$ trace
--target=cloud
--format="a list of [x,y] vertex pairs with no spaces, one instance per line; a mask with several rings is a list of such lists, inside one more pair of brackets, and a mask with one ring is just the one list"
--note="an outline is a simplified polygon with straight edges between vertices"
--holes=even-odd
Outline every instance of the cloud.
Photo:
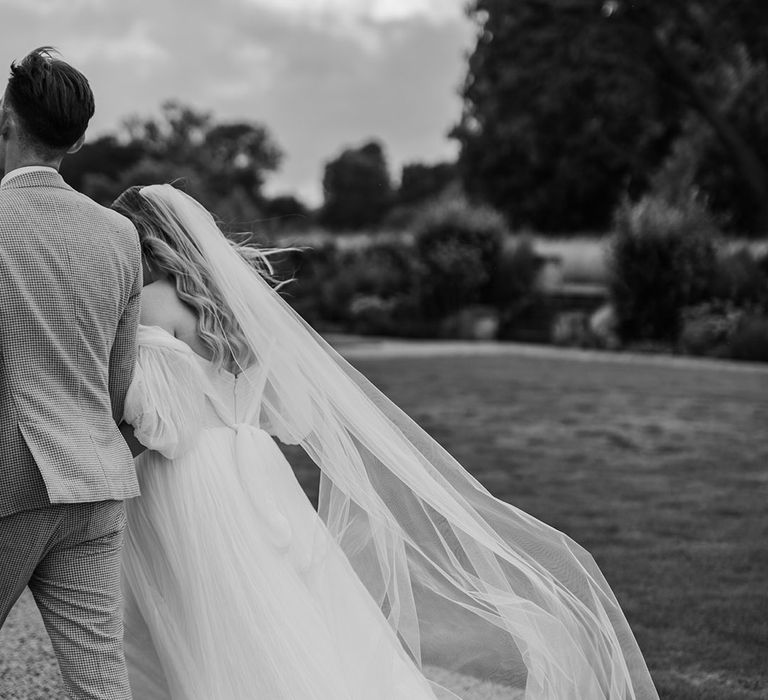
[[343,22],[351,20],[381,22],[397,21],[419,18],[437,22],[457,19],[463,13],[462,4],[454,0],[244,0],[251,5],[307,20],[322,18],[329,22]]
[[29,14],[45,17],[58,13],[64,10],[71,12],[76,11],[97,9],[105,6],[106,0],[0,0],[0,7],[20,9]]
[[208,0],[41,0],[46,16],[33,9],[36,0],[1,0],[3,21],[0,25],[0,64],[19,58],[35,46],[52,44],[88,76],[97,99],[90,137],[114,131],[125,117],[157,115],[161,102],[172,98],[213,114],[218,121],[252,120],[265,124],[286,156],[280,171],[269,179],[269,191],[295,191],[315,204],[319,201],[323,164],[343,148],[376,136],[384,143],[395,176],[404,161],[452,158],[456,145],[444,136],[461,112],[457,90],[466,68],[463,54],[475,35],[471,24],[462,14],[463,0],[218,0],[215,4]]
[[354,40],[332,40],[306,32],[290,54],[262,109],[266,122],[286,148],[286,158],[281,171],[270,181],[270,191],[295,187],[314,204],[320,201],[323,165],[346,147],[358,145],[370,138],[378,138],[384,145],[393,175],[396,179],[404,162],[431,161],[454,158],[457,145],[447,138],[447,133],[461,115],[461,102],[457,92],[464,75],[463,51],[472,35],[471,29],[461,23],[434,25],[423,19],[378,28],[377,35],[382,49],[374,54],[363,50]]
[[217,102],[241,102],[256,94],[264,94],[272,88],[275,79],[279,76],[278,60],[271,48],[261,45],[243,45],[238,47],[232,52],[227,69],[218,80],[212,81],[209,94]]
[[463,16],[463,3],[447,0],[371,0],[369,11],[372,20],[382,21],[405,20],[417,17],[433,22],[453,21]]
[[241,0],[243,5],[262,12],[266,10],[296,25],[319,31],[327,35],[351,39],[372,54],[384,49],[379,30],[382,25],[409,22],[415,20],[432,24],[443,24],[463,19],[463,0]]
[[134,23],[126,33],[122,33],[116,36],[93,35],[83,38],[71,47],[67,55],[73,62],[82,63],[101,61],[140,64],[153,64],[170,58],[169,51],[157,41],[152,39],[148,27],[143,23]]

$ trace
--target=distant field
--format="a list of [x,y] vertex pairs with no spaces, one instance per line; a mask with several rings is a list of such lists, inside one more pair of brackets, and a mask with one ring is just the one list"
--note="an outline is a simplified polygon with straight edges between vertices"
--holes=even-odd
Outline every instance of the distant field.
[[538,254],[560,258],[560,272],[563,283],[576,284],[605,284],[607,280],[607,257],[609,239],[599,237],[553,238],[535,237],[534,246]]
[[[598,237],[549,238],[534,237],[535,248],[540,254],[559,257],[563,282],[570,284],[606,284],[608,280],[608,257],[610,250],[610,236]],[[725,251],[734,251],[745,248],[750,250],[755,255],[762,255],[768,252],[768,242],[735,239],[721,241],[720,248]]]
[[[568,533],[593,552],[625,611],[664,700],[755,700],[768,698],[768,507],[768,372],[729,371],[601,362],[589,363],[530,357],[468,357],[357,360],[355,364],[459,459],[493,493]],[[315,474],[302,459],[294,463],[310,494],[316,490]]]
[[[559,274],[564,284],[604,285],[607,281],[610,234],[578,235],[563,237],[554,237],[523,233],[518,235],[511,235],[507,240],[507,245],[513,246],[522,235],[531,239],[537,252],[542,255],[559,258]],[[319,229],[299,235],[286,235],[282,241],[284,245],[305,245],[314,247],[333,240],[342,248],[349,250],[363,247],[369,244],[371,240],[394,239],[411,240],[411,236],[406,232],[387,231],[383,232],[365,232],[346,234],[331,234]],[[768,253],[768,241],[762,240],[754,241],[736,238],[723,240],[720,244],[721,249],[731,251],[746,248],[756,254],[762,255]]]
[[[626,364],[617,358],[585,362],[557,357],[513,356],[356,359],[355,364],[445,446],[495,494],[568,533],[592,552],[624,608],[664,700],[764,700],[768,695],[768,510],[768,372],[713,364],[695,369],[642,363]],[[39,627],[15,615],[12,629],[0,633],[0,697],[47,699],[53,694],[5,695],[3,681],[24,678],[23,664],[44,657],[34,670],[46,684],[53,673]],[[292,462],[309,495],[316,498],[317,476],[310,462],[291,451]]]

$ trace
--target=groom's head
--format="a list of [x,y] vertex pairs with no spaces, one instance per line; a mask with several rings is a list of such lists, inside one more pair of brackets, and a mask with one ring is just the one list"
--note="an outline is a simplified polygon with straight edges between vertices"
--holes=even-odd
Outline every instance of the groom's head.
[[94,112],[94,98],[88,82],[84,75],[70,65],[54,56],[54,50],[48,47],[42,47],[31,52],[20,61],[11,63],[11,74],[4,94],[0,116],[0,134],[3,148],[10,148],[12,144],[27,157],[31,157],[41,162],[58,162],[66,153],[75,151],[81,146],[87,125]]

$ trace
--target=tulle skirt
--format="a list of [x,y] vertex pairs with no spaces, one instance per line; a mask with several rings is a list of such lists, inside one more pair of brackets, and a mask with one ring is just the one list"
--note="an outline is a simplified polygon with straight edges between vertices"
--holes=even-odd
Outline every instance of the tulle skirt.
[[305,496],[285,458],[269,435],[250,426],[206,430],[192,451],[173,461],[147,451],[136,461],[143,495],[129,503],[125,559],[125,641],[134,697],[143,700],[246,700],[431,700],[456,696],[427,680],[408,655]]

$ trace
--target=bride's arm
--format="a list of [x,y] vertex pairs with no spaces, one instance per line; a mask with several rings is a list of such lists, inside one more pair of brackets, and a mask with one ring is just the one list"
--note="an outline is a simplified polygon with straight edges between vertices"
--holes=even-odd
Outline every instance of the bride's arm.
[[[141,297],[141,303],[139,315],[139,323],[146,326],[157,326],[165,330],[172,335],[176,335],[173,320],[172,306],[167,301],[175,296],[175,290],[165,279],[150,282],[144,286]],[[134,426],[124,420],[117,425],[134,458],[135,458],[148,449],[136,436]]]
[[147,449],[135,436],[133,426],[124,421],[119,424],[118,428],[126,442],[134,458],[135,458]]

